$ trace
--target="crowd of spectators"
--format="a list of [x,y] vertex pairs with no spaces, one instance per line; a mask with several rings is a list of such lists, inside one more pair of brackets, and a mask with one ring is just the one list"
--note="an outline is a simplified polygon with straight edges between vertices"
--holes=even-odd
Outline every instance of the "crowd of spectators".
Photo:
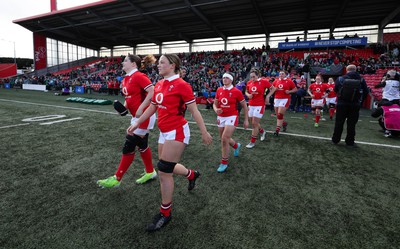
[[[377,69],[391,67],[399,65],[399,43],[391,43],[386,46],[375,44],[366,49],[356,50],[342,50],[338,49],[326,50],[317,50],[306,52],[286,52],[273,51],[268,47],[226,51],[187,53],[178,54],[186,70],[185,79],[192,85],[194,92],[200,95],[213,92],[221,85],[222,75],[227,71],[235,75],[236,83],[245,84],[248,79],[249,70],[253,67],[259,68],[262,77],[273,78],[278,76],[281,69],[288,72],[295,82],[300,83],[306,80],[313,67],[325,68],[339,65],[344,68],[350,64],[356,65],[359,73],[364,74],[375,74]],[[29,83],[46,85],[48,90],[60,90],[65,87],[84,86],[86,90],[93,89],[107,94],[109,85],[118,86],[122,79],[123,75],[121,61],[122,57],[105,58],[95,63],[85,65],[53,74],[49,74],[38,77],[17,76],[16,78],[1,80],[0,84],[8,82],[15,86]],[[153,83],[157,82],[160,78],[157,72],[157,65],[145,69]]]

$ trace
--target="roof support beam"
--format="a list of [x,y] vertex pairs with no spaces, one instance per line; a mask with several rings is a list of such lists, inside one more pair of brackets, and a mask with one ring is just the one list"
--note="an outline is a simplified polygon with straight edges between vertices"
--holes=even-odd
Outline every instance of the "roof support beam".
[[117,39],[113,36],[111,37],[105,34],[94,29],[90,29],[85,27],[76,28],[74,27],[76,27],[75,23],[67,18],[60,16],[57,17],[59,18],[69,25],[75,28],[76,30],[80,37],[83,36],[85,36],[80,31],[81,29],[84,33],[85,34],[89,35],[91,37],[97,37],[105,40],[112,41],[113,43],[117,42]]
[[162,29],[167,30],[171,33],[175,34],[179,39],[183,39],[184,40],[188,43],[192,42],[192,39],[191,39],[180,32],[176,30],[171,26],[169,26],[159,21],[151,15],[144,15],[145,11],[144,11],[130,0],[127,0],[128,3],[134,8],[143,16],[148,20],[159,27],[162,27]]
[[260,9],[256,1],[257,0],[251,0],[251,2],[256,13],[258,19],[264,31],[264,34],[267,36],[269,36],[269,32],[268,31],[262,15],[260,11]]
[[350,0],[343,0],[340,8],[336,16],[336,18],[332,24],[330,29],[330,33],[334,33],[333,32],[336,27],[338,22],[342,16],[347,5],[349,1]]
[[395,17],[400,13],[400,6],[395,9],[382,20],[379,25],[379,28],[383,28],[382,29],[386,27],[390,22]]
[[108,20],[105,18],[96,13],[92,10],[90,10],[90,12],[104,22],[104,23],[113,25],[114,26],[118,29],[124,32],[126,32],[130,34],[132,34],[139,37],[140,38],[147,40],[152,43],[159,45],[161,44],[161,42],[146,35],[143,35],[143,34],[132,29],[113,20]]
[[[306,3],[307,8],[306,17],[305,25],[304,27],[305,33],[308,33],[309,27],[310,29],[310,21],[311,15],[313,4],[312,5],[312,0],[306,0],[305,5]],[[305,39],[306,41],[306,36]]]
[[202,14],[200,10],[198,10],[195,6],[191,4],[189,0],[185,0],[185,4],[186,3],[188,8],[204,22],[216,33],[224,40],[227,40],[227,36],[220,31],[216,26],[209,21],[207,17],[204,16],[204,14]]

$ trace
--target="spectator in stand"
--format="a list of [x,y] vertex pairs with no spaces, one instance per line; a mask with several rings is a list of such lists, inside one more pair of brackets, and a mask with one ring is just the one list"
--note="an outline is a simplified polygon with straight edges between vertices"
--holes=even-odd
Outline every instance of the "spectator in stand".
[[117,97],[119,95],[120,91],[120,84],[113,76],[112,78],[113,82],[113,87],[114,93]]
[[268,95],[267,94],[266,100],[267,100],[266,104],[269,104],[269,97],[273,94],[275,94],[274,103],[275,112],[277,117],[277,121],[276,130],[274,133],[275,137],[279,135],[281,128],[283,128],[283,131],[286,131],[287,124],[284,120],[284,115],[286,110],[289,106],[291,97],[290,94],[298,92],[294,83],[291,79],[287,78],[287,75],[285,71],[280,71],[279,76],[280,77],[273,82],[273,87]]
[[[245,100],[246,104],[248,100],[248,99],[245,93],[246,91],[246,83],[241,79],[243,78],[239,78],[239,80],[237,84],[235,86],[242,94],[244,96]],[[240,115],[242,107],[241,103],[239,103],[237,104],[238,116],[238,121],[240,124]]]
[[303,86],[299,87],[296,93],[295,111],[298,112],[302,112],[304,107],[304,98],[307,94],[307,89],[306,85],[301,85]]
[[372,111],[371,116],[377,118],[379,118],[378,122],[384,132],[384,137],[399,136],[400,134],[400,106],[397,104],[393,104],[391,101],[385,100],[383,101],[382,101],[380,106]]
[[327,85],[322,83],[322,80],[320,75],[318,75],[317,74],[315,83],[311,84],[308,89],[308,92],[311,97],[311,107],[314,112],[315,110],[315,122],[314,126],[317,127],[319,126],[319,121],[321,117],[321,110],[323,107],[325,103],[325,98],[327,95],[326,91],[327,89]]
[[330,33],[330,37],[329,38],[330,40],[334,40],[335,38],[333,34],[334,33]]
[[399,86],[400,88],[399,78],[399,74],[395,71],[397,70],[389,70],[383,78],[381,82],[379,84],[375,85],[375,88],[383,88],[382,93],[382,99],[378,105],[379,106],[381,106],[381,103],[386,101],[390,101],[391,103],[400,105],[400,91]]
[[114,91],[114,84],[112,79],[110,77],[107,82],[107,86],[108,92],[109,95],[113,95]]
[[300,38],[299,35],[296,39],[296,42],[300,42]]
[[186,176],[189,182],[188,191],[192,190],[195,186],[195,183],[200,174],[199,172],[189,169],[179,163],[185,147],[189,142],[190,134],[189,126],[182,114],[182,108],[186,105],[200,129],[204,143],[209,144],[212,142],[212,136],[208,133],[202,117],[197,107],[192,89],[188,83],[182,80],[179,76],[181,61],[177,55],[173,54],[165,54],[160,57],[158,65],[159,74],[165,78],[159,81],[155,86],[155,91],[150,106],[143,115],[130,126],[127,131],[129,135],[136,130],[145,120],[151,116],[158,110],[158,126],[160,130],[159,144],[158,149],[159,160],[158,165],[162,200],[161,204],[160,211],[154,218],[152,223],[148,225],[147,231],[152,232],[160,229],[168,223],[171,219],[172,200],[174,189],[174,183],[173,174]]
[[[134,160],[136,147],[138,147],[139,152],[145,167],[145,171],[141,178],[137,179],[135,183],[142,184],[150,180],[155,178],[157,174],[153,167],[151,150],[148,144],[149,131],[153,129],[156,118],[156,115],[150,115],[143,119],[142,120],[141,125],[134,131],[127,133],[125,143],[122,152],[120,163],[114,175],[105,179],[97,181],[98,185],[103,188],[107,188],[118,187],[124,175]],[[136,124],[136,122],[142,115],[149,105],[154,92],[154,87],[146,75],[138,71],[147,65],[142,64],[142,59],[138,56],[129,54],[122,63],[126,75],[123,81],[123,93],[125,96],[125,102],[124,106],[128,109],[132,116],[131,124]],[[119,112],[123,112],[126,110],[119,110]]]
[[317,39],[318,41],[321,40],[321,35],[318,35]]
[[230,147],[234,148],[234,156],[238,158],[241,144],[233,140],[232,136],[238,123],[238,119],[239,113],[237,109],[238,102],[244,111],[244,128],[246,129],[249,123],[248,120],[248,112],[246,102],[243,95],[241,91],[234,87],[232,83],[234,79],[232,74],[226,72],[223,76],[223,86],[217,89],[216,96],[214,101],[213,108],[217,115],[218,130],[221,139],[222,153],[222,157],[221,162],[217,171],[220,173],[225,172],[228,166],[229,154]]
[[330,121],[331,119],[332,121],[335,111],[336,111],[337,95],[335,91],[334,92],[335,83],[333,79],[334,78],[329,78],[327,83],[326,83],[328,94],[328,95],[326,98],[326,105],[328,106],[329,110]]
[[265,109],[265,98],[264,94],[271,86],[270,82],[264,78],[260,78],[259,71],[253,68],[250,72],[250,80],[247,84],[245,93],[249,100],[249,108],[248,115],[251,121],[252,125],[252,130],[250,142],[246,147],[246,148],[250,149],[254,147],[258,135],[260,135],[260,140],[263,141],[265,140],[266,132],[260,125],[260,121],[263,116]]
[[285,42],[288,42],[289,40],[287,36],[285,39]]

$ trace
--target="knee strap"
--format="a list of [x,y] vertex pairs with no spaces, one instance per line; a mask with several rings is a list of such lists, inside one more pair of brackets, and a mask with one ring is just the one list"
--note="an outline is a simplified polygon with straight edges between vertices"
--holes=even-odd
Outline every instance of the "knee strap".
[[124,146],[122,152],[124,154],[130,154],[134,152],[138,141],[137,137],[129,135],[127,135],[126,138]]
[[284,115],[282,113],[278,113],[277,116],[278,121],[279,120],[283,120],[284,119]]
[[148,138],[149,134],[147,133],[143,138],[137,135],[133,135],[136,137],[137,141],[137,145],[141,151],[146,150],[148,146]]
[[173,173],[174,168],[177,163],[165,161],[163,160],[159,160],[158,164],[157,165],[159,171],[166,173]]

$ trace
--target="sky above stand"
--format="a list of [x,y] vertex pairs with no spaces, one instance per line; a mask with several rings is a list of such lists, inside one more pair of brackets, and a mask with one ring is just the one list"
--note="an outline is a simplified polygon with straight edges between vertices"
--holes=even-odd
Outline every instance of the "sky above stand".
[[[12,22],[15,20],[25,18],[50,12],[50,0],[14,0],[10,1],[4,0],[0,0],[0,57],[9,57],[14,58],[14,44],[15,46],[15,54],[16,58],[29,58],[33,59],[33,33],[19,25]],[[57,9],[60,10],[99,1],[100,0],[57,0]]]

